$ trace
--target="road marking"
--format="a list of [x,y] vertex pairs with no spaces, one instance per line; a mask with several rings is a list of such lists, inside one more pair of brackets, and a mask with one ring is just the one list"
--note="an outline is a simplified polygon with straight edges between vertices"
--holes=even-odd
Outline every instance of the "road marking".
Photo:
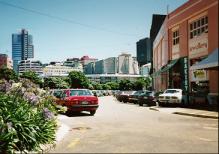
[[215,130],[219,128],[216,127],[202,127],[205,129]]
[[81,139],[77,138],[73,140],[67,147],[68,148],[72,148],[78,144],[80,140]]
[[205,138],[201,138],[199,137],[200,140],[209,142],[213,142],[213,140]]

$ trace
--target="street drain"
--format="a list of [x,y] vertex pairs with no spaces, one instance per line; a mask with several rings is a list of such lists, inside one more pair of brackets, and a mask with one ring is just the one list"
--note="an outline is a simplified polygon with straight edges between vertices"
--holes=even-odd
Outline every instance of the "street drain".
[[88,130],[92,128],[89,127],[75,127],[70,130]]

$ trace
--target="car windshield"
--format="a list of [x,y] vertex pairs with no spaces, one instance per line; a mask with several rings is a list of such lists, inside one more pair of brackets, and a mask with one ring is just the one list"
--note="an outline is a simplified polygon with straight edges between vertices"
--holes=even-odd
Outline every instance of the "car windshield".
[[132,94],[136,95],[141,94],[143,92],[141,91],[137,91]]
[[153,96],[154,94],[155,93],[151,91],[147,91],[142,94],[140,95],[145,96]]
[[180,91],[176,90],[167,90],[163,93],[169,93],[173,94],[174,93],[178,93]]
[[93,94],[88,90],[70,90],[70,96],[89,96]]

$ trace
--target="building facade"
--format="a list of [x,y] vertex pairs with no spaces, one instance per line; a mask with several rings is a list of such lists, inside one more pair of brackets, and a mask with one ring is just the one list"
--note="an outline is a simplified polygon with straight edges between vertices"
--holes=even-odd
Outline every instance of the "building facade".
[[12,66],[13,66],[11,58],[9,58],[7,54],[0,54],[0,68],[5,67],[6,67],[10,69],[14,69],[13,68]]
[[149,64],[142,65],[140,68],[140,75],[149,76],[150,75],[151,63],[147,63]]
[[64,66],[75,67],[82,67],[82,63],[81,65],[80,60],[79,58],[70,58],[66,59],[63,63]]
[[72,71],[83,71],[79,68],[77,68],[61,65],[63,64],[56,64],[52,65],[49,65],[44,67],[43,70],[43,76],[46,77],[51,77],[64,76],[68,76],[68,74]]
[[13,68],[15,72],[18,72],[18,65],[19,61],[23,60],[27,60],[29,58],[34,58],[34,51],[33,40],[32,35],[29,35],[27,30],[24,29],[23,28],[19,34],[12,34],[12,52]]
[[138,63],[135,57],[132,57],[131,54],[127,54],[125,53],[123,54],[122,54],[117,57],[111,57],[101,60],[94,62],[92,62],[86,65],[84,71],[85,69],[85,74],[122,74],[132,74],[137,75],[139,74],[139,70]]
[[103,74],[116,74],[117,72],[117,57],[109,57],[111,58],[104,59],[104,67],[103,65],[104,70]]
[[100,61],[96,61],[94,67],[94,74],[104,74],[104,60],[98,60]]
[[145,38],[140,40],[136,43],[137,47],[137,59],[139,66],[142,66],[143,65],[151,62],[151,42],[150,38]]
[[42,67],[42,63],[40,61],[34,60],[21,60],[18,65],[18,70],[19,74],[21,74],[28,71],[32,71],[39,75],[40,77],[43,73]]
[[153,75],[154,83],[153,88],[157,91],[163,90],[167,88],[181,88],[187,95],[190,103],[205,102],[207,101],[209,95],[218,95],[218,63],[212,67],[199,69],[190,69],[195,65],[205,59],[209,59],[208,57],[212,54],[218,54],[218,0],[207,0],[209,1],[201,0],[198,1],[194,0],[190,0],[169,14],[162,25],[153,43]]
[[91,62],[95,62],[99,60],[95,58],[91,58],[88,56],[84,56],[82,57],[81,57],[80,61],[84,69],[85,67],[85,66]]
[[152,71],[153,67],[153,56],[154,58],[153,53],[153,43],[163,23],[166,17],[166,15],[158,14],[153,14],[152,17],[152,22],[150,32],[151,49],[151,67],[150,74],[152,74],[153,70]]
[[135,59],[135,58],[132,57],[131,54],[123,53],[122,54],[118,56],[118,69],[117,73],[120,74],[133,74],[137,75],[139,74],[138,63]]
[[87,65],[84,69],[84,73],[87,74],[95,74],[95,62],[92,62],[88,64]]
[[115,82],[120,82],[118,81],[123,80],[127,79],[125,80],[135,81],[140,78],[145,77],[141,75],[137,75],[121,74],[88,74],[90,75],[86,75],[86,76],[90,81],[100,83]]

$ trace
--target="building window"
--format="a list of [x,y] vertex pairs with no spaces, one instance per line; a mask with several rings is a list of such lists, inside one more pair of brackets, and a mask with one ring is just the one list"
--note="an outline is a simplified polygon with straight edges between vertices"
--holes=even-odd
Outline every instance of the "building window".
[[173,45],[175,45],[179,44],[179,30],[177,30],[173,32]]
[[189,27],[190,27],[190,39],[195,38],[193,37],[198,36],[202,34],[203,33],[208,33],[208,18],[209,17],[206,16],[202,17],[192,22]]

